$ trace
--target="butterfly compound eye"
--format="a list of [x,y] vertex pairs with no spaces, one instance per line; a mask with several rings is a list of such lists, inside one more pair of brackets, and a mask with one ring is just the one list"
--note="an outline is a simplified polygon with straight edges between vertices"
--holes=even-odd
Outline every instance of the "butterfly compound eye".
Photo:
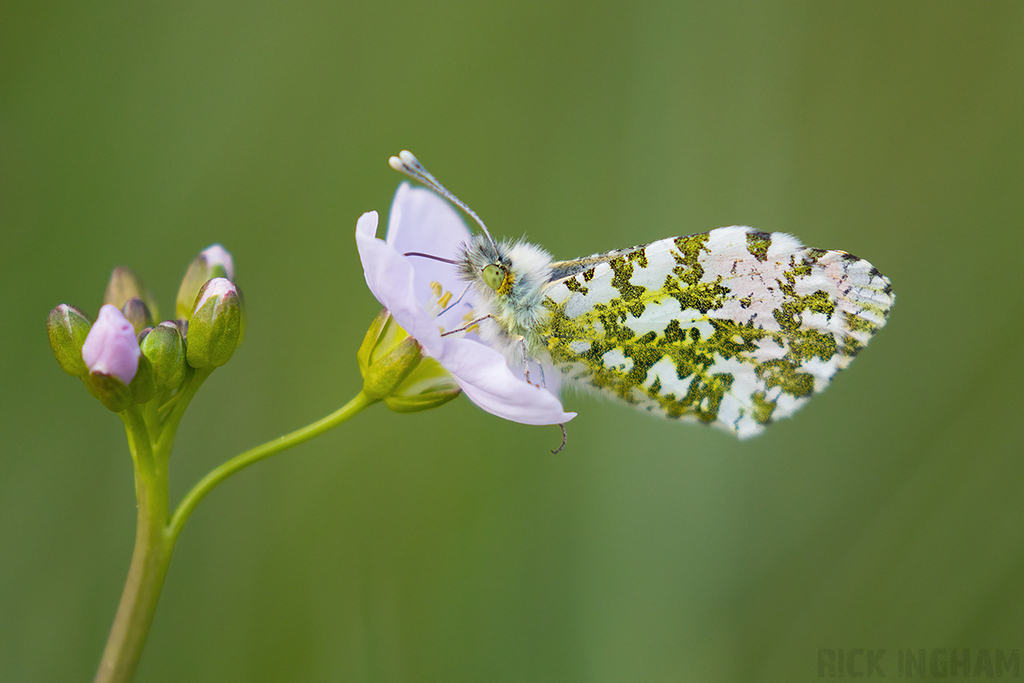
[[482,276],[485,283],[492,289],[496,291],[500,288],[504,281],[505,277],[505,272],[501,267],[495,264],[491,264],[482,269]]

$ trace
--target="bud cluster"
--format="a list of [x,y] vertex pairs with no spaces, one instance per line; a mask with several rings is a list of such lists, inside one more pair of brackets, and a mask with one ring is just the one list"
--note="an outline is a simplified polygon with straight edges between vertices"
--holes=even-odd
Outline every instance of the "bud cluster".
[[104,296],[104,302],[94,323],[80,308],[66,304],[59,305],[50,312],[47,321],[48,337],[57,361],[64,371],[83,380],[87,389],[111,411],[120,412],[132,405],[159,399],[162,404],[174,396],[196,370],[212,370],[228,361],[244,337],[245,319],[242,294],[233,281],[234,269],[231,255],[219,245],[212,245],[192,261],[180,286],[176,306],[176,319],[160,322],[156,301],[141,279],[128,268],[120,267],[113,271]]

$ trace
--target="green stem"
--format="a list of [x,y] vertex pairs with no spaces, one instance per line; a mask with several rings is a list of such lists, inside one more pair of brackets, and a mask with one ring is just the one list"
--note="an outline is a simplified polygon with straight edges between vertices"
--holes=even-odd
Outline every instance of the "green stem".
[[156,607],[173,548],[165,532],[169,509],[166,459],[154,452],[146,428],[145,419],[138,405],[134,405],[122,413],[135,466],[136,495],[138,508],[136,540],[128,575],[119,605],[95,680],[99,683],[130,681],[134,675]]
[[189,372],[185,384],[175,398],[172,406],[164,418],[158,435],[154,434],[156,441],[156,447],[160,450],[165,450],[169,453],[172,446],[178,425],[183,416],[184,412],[202,384],[213,372],[214,368],[194,369],[189,368]]
[[315,437],[344,422],[378,400],[368,397],[361,392],[347,404],[327,417],[241,454],[224,463],[209,473],[189,491],[178,506],[168,526],[168,534],[173,543],[191,514],[200,501],[215,487],[230,476],[250,465]]
[[138,506],[136,542],[124,590],[94,683],[122,683],[131,681],[141,656],[178,535],[198,503],[215,487],[233,474],[252,464],[319,435],[345,421],[377,401],[361,392],[347,404],[327,417],[279,438],[238,455],[215,469],[198,482],[183,499],[169,522],[168,459],[178,421],[195,391],[209,373],[197,372],[186,392],[165,419],[158,435],[147,431],[147,422],[152,422],[152,416],[145,416],[139,406],[134,405],[120,414],[125,424],[135,468],[136,493]]

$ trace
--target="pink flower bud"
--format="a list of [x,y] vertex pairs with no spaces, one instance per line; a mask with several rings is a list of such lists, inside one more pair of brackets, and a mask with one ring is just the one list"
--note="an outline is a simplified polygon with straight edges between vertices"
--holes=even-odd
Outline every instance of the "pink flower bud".
[[133,326],[116,306],[107,303],[100,310],[97,320],[91,328],[82,347],[82,357],[90,372],[116,377],[127,385],[134,377],[137,371],[141,353]]
[[201,252],[200,256],[204,258],[208,269],[212,272],[219,266],[223,268],[226,274],[225,277],[229,280],[234,281],[234,269],[232,255],[221,245],[217,242]]

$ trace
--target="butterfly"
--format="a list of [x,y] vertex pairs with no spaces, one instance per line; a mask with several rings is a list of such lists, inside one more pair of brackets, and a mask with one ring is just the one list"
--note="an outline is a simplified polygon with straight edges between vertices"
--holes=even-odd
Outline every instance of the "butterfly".
[[465,327],[505,355],[511,367],[522,367],[529,382],[532,361],[555,370],[559,384],[592,391],[667,418],[716,426],[743,439],[760,434],[769,423],[791,415],[814,394],[823,390],[839,370],[846,368],[885,322],[895,299],[889,280],[867,261],[842,251],[807,248],[789,234],[764,232],[745,226],[725,227],[566,261],[556,261],[544,250],[528,242],[496,241],[476,213],[440,184],[410,152],[404,151],[389,161],[392,167],[416,179],[465,211],[481,228],[452,259],[433,257],[453,264],[476,297]]

